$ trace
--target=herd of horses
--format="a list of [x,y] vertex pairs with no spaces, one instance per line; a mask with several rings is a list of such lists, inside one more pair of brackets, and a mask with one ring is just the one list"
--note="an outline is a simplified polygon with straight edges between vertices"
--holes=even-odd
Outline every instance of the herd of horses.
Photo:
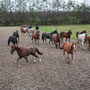
[[[35,43],[36,43],[37,40],[38,42],[38,46],[39,44],[40,36],[41,35],[41,39],[42,39],[43,43],[46,42],[47,39],[49,39],[49,44],[52,42],[53,45],[54,43],[56,48],[60,47],[58,48],[63,49],[63,57],[65,57],[65,52],[67,52],[67,63],[69,63],[69,54],[71,54],[72,56],[72,63],[74,63],[73,57],[73,52],[76,51],[76,44],[80,44],[80,47],[83,49],[85,49],[85,46],[84,46],[87,41],[89,43],[88,48],[89,52],[90,50],[90,36],[87,36],[87,34],[86,30],[85,30],[81,32],[76,32],[77,42],[78,43],[71,43],[70,41],[72,33],[72,30],[70,30],[67,32],[62,32],[58,33],[57,30],[55,30],[52,32],[51,33],[43,32],[42,35],[40,33],[40,31],[38,30],[34,30],[32,27],[28,26],[20,26],[20,30],[22,35],[25,35],[31,37],[32,42],[32,44],[34,39]],[[40,59],[38,58],[40,57],[36,55],[36,51],[39,55],[43,55],[43,53],[39,51],[36,47],[32,48],[33,47],[26,47],[28,48],[21,47],[18,45],[19,41],[19,33],[16,29],[16,32],[13,32],[13,35],[9,37],[8,42],[8,47],[11,41],[13,44],[11,47],[11,53],[12,55],[14,51],[16,51],[19,57],[17,61],[18,62],[21,58],[25,58],[26,62],[28,62],[27,56],[32,55],[36,58]],[[63,44],[61,47],[60,43],[63,42]],[[62,39],[66,38],[65,39],[65,40]],[[69,39],[69,41],[66,40]],[[41,63],[41,58],[40,61]],[[34,61],[36,61],[35,59]]]

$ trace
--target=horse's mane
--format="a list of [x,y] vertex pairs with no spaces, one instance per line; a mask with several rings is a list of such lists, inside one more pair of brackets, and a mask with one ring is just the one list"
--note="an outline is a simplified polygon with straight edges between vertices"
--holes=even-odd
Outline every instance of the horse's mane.
[[18,46],[14,45],[10,47],[13,48],[14,48],[18,50],[22,51],[23,47]]

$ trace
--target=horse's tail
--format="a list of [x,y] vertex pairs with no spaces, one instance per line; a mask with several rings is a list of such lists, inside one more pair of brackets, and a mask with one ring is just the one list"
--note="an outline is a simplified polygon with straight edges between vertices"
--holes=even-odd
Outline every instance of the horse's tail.
[[8,40],[8,46],[9,46],[11,38],[13,37],[11,35]]
[[37,48],[35,48],[38,54],[41,55],[42,55],[42,51],[41,53]]

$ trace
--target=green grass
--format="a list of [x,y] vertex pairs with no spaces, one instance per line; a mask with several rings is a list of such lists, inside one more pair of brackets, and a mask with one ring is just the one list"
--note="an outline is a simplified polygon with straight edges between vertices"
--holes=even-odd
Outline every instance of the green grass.
[[59,34],[62,30],[63,31],[67,32],[68,30],[72,30],[73,33],[72,36],[73,39],[76,39],[76,31],[81,31],[86,30],[89,36],[90,34],[90,25],[88,24],[86,25],[63,25],[49,26],[40,26],[40,30],[42,31],[49,32],[55,31],[53,30],[57,29]]

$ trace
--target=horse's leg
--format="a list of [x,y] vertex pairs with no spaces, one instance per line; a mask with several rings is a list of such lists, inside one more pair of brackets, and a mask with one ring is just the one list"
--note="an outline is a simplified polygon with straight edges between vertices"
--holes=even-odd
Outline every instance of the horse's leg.
[[65,50],[63,50],[63,56],[65,59]]
[[52,41],[49,41],[49,45],[50,43]]
[[39,44],[39,38],[38,40],[38,46]]
[[67,37],[66,40],[67,42]]
[[32,44],[33,42],[33,37],[32,39]]
[[77,44],[79,44],[79,39],[77,39]]
[[63,38],[62,36],[62,40],[63,42]]
[[55,42],[56,47],[57,49],[57,42]]
[[17,61],[17,63],[20,59],[20,56]]
[[60,47],[60,41],[59,43],[59,49]]
[[71,55],[72,55],[72,63],[74,64],[73,56],[73,52]]
[[88,48],[89,52],[90,50],[90,42],[87,43],[89,43]]
[[45,37],[45,41],[46,43],[46,39]]
[[[30,55],[33,55],[34,57],[39,59],[39,57],[34,53]],[[34,60],[35,62],[37,61],[35,60]],[[41,63],[41,58],[40,61]]]
[[28,63],[28,61],[27,57],[23,57],[25,58],[27,63]]
[[69,41],[70,43],[70,39],[69,37]]
[[35,45],[36,43],[36,38],[35,40]]
[[69,53],[67,53],[67,62],[69,65]]
[[85,47],[83,41],[80,43],[82,44],[82,48],[85,49]]

